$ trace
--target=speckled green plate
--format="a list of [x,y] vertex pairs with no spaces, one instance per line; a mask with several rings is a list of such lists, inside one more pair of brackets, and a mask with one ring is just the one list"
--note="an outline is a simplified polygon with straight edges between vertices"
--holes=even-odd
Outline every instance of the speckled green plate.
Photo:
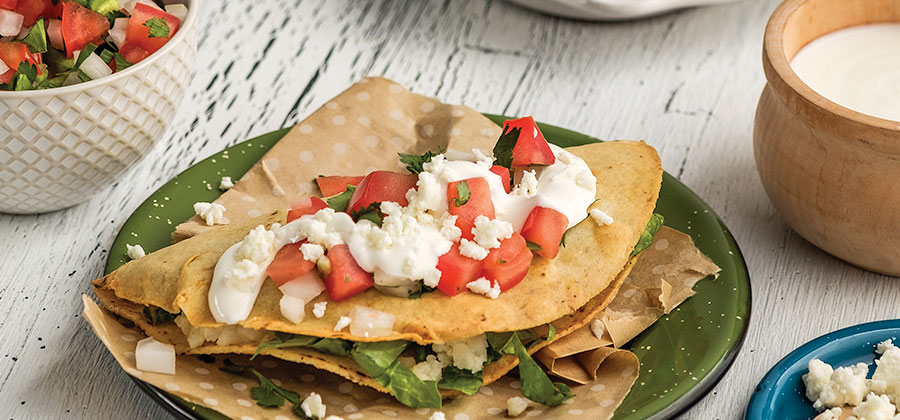
[[[703,280],[695,287],[697,294],[636,338],[629,346],[641,361],[640,376],[630,393],[616,412],[615,419],[621,420],[673,418],[703,397],[721,378],[730,366],[743,343],[751,307],[751,291],[747,268],[736,243],[725,225],[705,203],[683,184],[666,172],[656,210],[664,215],[666,225],[691,235],[697,246],[723,269],[720,276]],[[238,144],[199,163],[180,174],[150,196],[125,223],[111,248],[106,270],[110,272],[126,262],[125,243],[139,243],[149,252],[167,246],[175,226],[193,215],[192,204],[198,201],[212,201],[222,193],[216,188],[223,175],[238,179],[264,155],[289,129],[282,129]],[[207,408],[191,404],[135,379],[138,385],[177,417],[192,419],[222,419],[222,415]],[[546,138],[563,147],[573,146],[600,141],[589,136],[541,123]],[[487,115],[498,124],[506,117]]]

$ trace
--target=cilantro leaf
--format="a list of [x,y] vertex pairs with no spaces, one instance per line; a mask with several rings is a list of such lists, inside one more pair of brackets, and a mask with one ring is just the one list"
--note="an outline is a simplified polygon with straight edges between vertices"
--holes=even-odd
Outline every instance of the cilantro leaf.
[[365,207],[357,210],[350,214],[351,218],[355,221],[364,220],[368,220],[380,227],[383,225],[383,216],[380,210],[381,202],[375,202]]
[[442,369],[442,377],[438,384],[438,389],[446,389],[457,390],[469,395],[474,395],[480,389],[483,384],[483,370],[475,373],[465,369],[460,369],[452,365],[448,365]]
[[468,202],[471,196],[471,192],[468,183],[464,180],[456,184],[456,188],[458,197],[453,199],[453,204],[457,207],[464,205]]
[[565,384],[552,382],[546,374],[530,355],[520,339],[519,335],[522,331],[507,333],[488,333],[488,341],[491,348],[503,355],[516,355],[519,360],[519,371],[522,384],[522,391],[524,396],[533,401],[549,406],[556,406],[572,397],[571,391]]
[[115,53],[114,58],[116,65],[116,72],[123,70],[129,67],[134,64],[125,59],[120,53]]
[[44,27],[44,19],[41,18],[32,26],[28,33],[22,41],[32,53],[44,53],[48,51],[46,33]]
[[538,244],[531,241],[526,240],[526,244],[529,250],[536,252],[542,251],[543,247]]
[[512,153],[521,132],[521,128],[510,128],[506,125],[504,125],[504,131],[498,139],[494,147],[493,152],[494,158],[495,156],[494,164],[507,168],[511,168],[513,159]]
[[170,313],[162,309],[157,307],[145,306],[143,309],[143,314],[148,321],[152,325],[158,325],[172,321],[180,314],[176,313]]
[[416,174],[420,173],[424,171],[423,167],[425,163],[430,162],[433,157],[441,153],[440,149],[437,153],[428,151],[421,155],[398,153],[401,162],[407,165],[406,167],[411,173]]
[[352,185],[348,185],[344,192],[341,193],[326,200],[327,205],[329,207],[337,212],[342,212],[346,211],[349,205],[349,201],[353,193],[357,187]]
[[423,296],[425,292],[426,293],[430,293],[437,289],[436,288],[423,285],[422,285],[420,289],[418,291],[414,292],[410,292],[407,297],[410,299],[417,299]]
[[633,257],[637,255],[651,245],[653,241],[653,236],[657,233],[664,223],[664,217],[660,214],[654,213],[649,220],[647,225],[641,235],[630,256]]
[[31,81],[36,80],[38,71],[36,66],[32,64],[23,61],[19,63],[17,71],[20,75],[24,75]]
[[157,17],[146,20],[142,25],[149,28],[149,38],[165,38],[169,37],[170,31],[169,25],[167,23],[164,19]]
[[273,408],[281,407],[287,399],[293,406],[293,411],[302,417],[307,418],[303,413],[301,407],[301,398],[297,393],[277,385],[271,380],[252,367],[238,365],[234,363],[229,359],[225,359],[224,365],[220,370],[231,373],[238,374],[249,372],[253,374],[259,382],[259,386],[251,388],[251,395],[260,407]]

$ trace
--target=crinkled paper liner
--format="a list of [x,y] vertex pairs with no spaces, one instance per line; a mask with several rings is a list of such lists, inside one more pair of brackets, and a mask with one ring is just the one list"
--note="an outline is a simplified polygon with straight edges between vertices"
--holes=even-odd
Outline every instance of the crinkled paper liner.
[[[477,145],[492,144],[501,129],[471,108],[440,103],[436,100],[411,93],[398,84],[382,78],[366,78],[352,86],[288,132],[234,187],[216,201],[226,206],[226,216],[233,224],[275,209],[288,207],[295,199],[317,192],[312,180],[318,175],[359,175],[377,168],[403,170],[395,157],[398,152],[419,154],[437,148],[465,151]],[[690,288],[698,280],[719,269],[696,249],[688,236],[663,227],[651,248],[645,251],[612,304],[600,317],[607,331],[603,339],[596,339],[587,326],[537,352],[537,357],[553,374],[584,385],[572,387],[576,397],[559,406],[551,409],[532,402],[523,417],[609,419],[637,379],[639,363],[634,353],[617,349],[694,293]],[[280,409],[259,408],[250,396],[250,389],[257,384],[254,378],[219,371],[225,356],[217,356],[212,364],[193,356],[177,356],[175,376],[136,370],[134,355],[136,343],[145,336],[136,328],[123,325],[116,318],[85,295],[83,313],[95,332],[127,373],[176,396],[237,419],[273,419],[294,418],[288,403]],[[303,395],[313,391],[323,396],[328,414],[350,419],[429,418],[434,410],[406,408],[385,394],[350,383],[341,377],[306,366],[262,356],[250,362],[245,356],[231,356],[234,362],[252,365],[282,385]],[[473,395],[445,402],[442,410],[449,419],[459,420],[504,417],[508,398],[521,395],[521,382],[510,374]],[[209,229],[195,217],[177,227],[172,239],[183,239]]]

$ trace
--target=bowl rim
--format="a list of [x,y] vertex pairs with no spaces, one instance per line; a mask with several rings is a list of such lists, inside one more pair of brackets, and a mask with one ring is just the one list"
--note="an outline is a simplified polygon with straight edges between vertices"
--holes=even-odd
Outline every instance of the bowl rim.
[[[824,113],[829,114],[866,126],[895,133],[900,131],[900,121],[896,121],[877,117],[853,110],[837,103],[818,93],[803,81],[794,71],[786,55],[784,48],[784,35],[789,19],[800,7],[809,2],[819,0],[786,0],[778,6],[769,19],[764,34],[763,57],[766,76],[769,83],[773,83],[772,76],[777,77],[790,89],[800,96],[806,102]],[[894,21],[883,21],[857,24],[838,29],[843,29],[870,24],[885,23]],[[808,43],[828,34],[824,34],[806,42]],[[774,73],[770,76],[769,66]],[[895,22],[900,24],[900,19]]]
[[193,28],[198,13],[196,9],[203,2],[188,0],[180,0],[171,4],[189,4],[187,16],[176,34],[165,45],[142,61],[129,67],[123,71],[114,73],[108,76],[68,86],[47,89],[20,91],[10,91],[0,90],[0,100],[41,97],[75,93],[112,83],[121,79],[129,77],[134,73],[156,61],[168,54],[175,48],[175,44],[186,41],[187,33]]

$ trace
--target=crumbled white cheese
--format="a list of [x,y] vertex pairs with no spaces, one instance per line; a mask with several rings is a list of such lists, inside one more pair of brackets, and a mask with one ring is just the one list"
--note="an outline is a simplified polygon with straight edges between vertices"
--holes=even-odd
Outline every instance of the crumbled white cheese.
[[352,319],[348,317],[342,315],[332,330],[336,331],[340,331],[349,326],[352,321]]
[[144,257],[146,254],[142,246],[138,244],[134,245],[126,244],[127,256],[132,260],[136,260]]
[[441,272],[436,268],[430,268],[426,269],[422,280],[424,285],[432,288],[437,287],[440,281],[441,276]]
[[307,417],[320,419],[325,417],[326,407],[323,403],[320,395],[312,391],[301,404],[301,408],[303,412]]
[[319,244],[328,249],[344,243],[344,238],[353,231],[355,224],[348,214],[342,212],[337,214],[333,209],[325,208],[315,213],[312,217],[304,216],[290,223],[297,223],[298,230],[302,236],[306,237],[309,243]]
[[320,244],[305,243],[300,246],[300,250],[303,255],[304,259],[308,261],[315,262],[324,255],[324,249]]
[[896,412],[896,408],[887,395],[877,395],[874,393],[869,393],[864,401],[853,409],[852,412],[859,420],[892,420]]
[[481,276],[480,278],[467,284],[466,287],[472,292],[484,295],[492,299],[497,299],[501,292],[501,290],[498,282],[492,282]]
[[489,156],[487,155],[479,149],[473,147],[472,151],[472,155],[475,157],[475,161],[478,165],[490,169],[493,165],[494,160],[493,156]]
[[538,192],[538,182],[535,170],[531,170],[529,171],[524,171],[519,184],[512,190],[510,194],[513,195],[528,197],[534,197]]
[[502,240],[510,238],[514,232],[513,226],[508,222],[496,219],[491,220],[482,215],[475,218],[475,225],[472,229],[472,233],[475,241],[482,247],[486,249],[498,248]]
[[218,203],[197,202],[193,206],[196,215],[203,219],[207,226],[212,226],[218,224],[227,224],[227,220],[224,216],[225,210],[226,210],[224,206]]
[[408,190],[406,196],[408,202],[407,211],[414,213],[423,213],[430,210],[436,210],[440,208],[442,204],[446,199],[446,191],[441,188],[440,184],[434,174],[423,170],[418,176],[417,188]]
[[881,355],[885,353],[887,351],[892,348],[896,348],[897,347],[893,344],[892,339],[887,339],[887,340],[880,342],[876,347],[876,353]]
[[424,381],[440,381],[442,377],[443,364],[437,359],[435,355],[428,355],[425,361],[418,363],[411,367],[412,372],[420,379]]
[[446,420],[446,417],[444,413],[440,411],[436,411],[430,416],[429,420]]
[[229,286],[243,292],[249,292],[253,290],[256,279],[259,275],[262,269],[259,264],[251,260],[244,259],[235,263],[231,271],[227,273],[224,279]]
[[276,252],[276,244],[274,232],[266,229],[264,225],[259,225],[251,230],[243,240],[241,246],[237,249],[236,257],[240,259],[253,261],[259,263],[266,261]]
[[470,241],[462,237],[459,242],[459,250],[461,255],[475,260],[484,260],[490,252],[483,247],[479,245],[474,241]]
[[614,223],[614,219],[606,213],[599,209],[595,208],[590,210],[590,215],[596,223],[597,225],[601,226],[606,226]]
[[523,413],[528,407],[528,400],[524,398],[520,397],[512,397],[507,400],[507,412],[510,417],[517,417]]
[[824,411],[814,418],[814,420],[838,420],[841,415],[843,411],[839,408],[834,408],[828,409]]
[[316,318],[322,318],[324,315],[326,310],[327,302],[328,301],[322,301],[315,304],[314,304],[312,312]]
[[[876,365],[876,369],[870,385],[874,391],[878,392],[880,386],[880,391],[889,397],[895,404],[900,402],[900,348],[893,346],[882,346],[884,351],[880,358],[875,361]],[[883,384],[879,383],[883,381]]]
[[226,190],[230,189],[234,187],[234,184],[231,177],[225,176],[227,177],[222,177],[222,178],[219,185],[219,189],[222,190]]
[[448,240],[448,241],[455,242],[459,240],[461,236],[461,230],[456,224],[457,216],[448,214],[443,218],[441,222],[441,226],[440,230],[441,236]]
[[451,364],[461,369],[465,369],[475,372],[481,371],[487,359],[487,341],[485,335],[482,335],[441,344],[434,344],[432,347],[441,363],[445,366]]
[[593,319],[590,324],[590,329],[594,336],[599,339],[602,339],[606,331],[604,323],[599,319]]
[[809,372],[802,377],[807,389],[807,397],[813,402],[813,407],[818,410],[846,405],[857,405],[861,403],[868,391],[866,377],[868,369],[864,362],[848,367],[840,367],[836,369],[818,359],[813,359],[808,364]]

